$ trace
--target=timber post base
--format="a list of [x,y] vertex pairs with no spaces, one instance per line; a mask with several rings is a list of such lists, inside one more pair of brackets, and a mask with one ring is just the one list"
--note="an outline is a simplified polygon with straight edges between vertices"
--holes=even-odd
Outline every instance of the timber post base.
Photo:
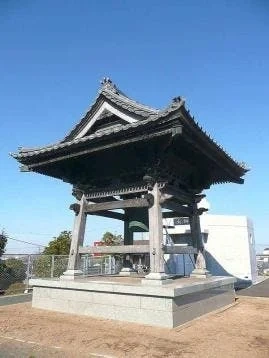
[[119,273],[120,276],[137,276],[137,272],[132,269],[133,268],[127,267],[123,267]]
[[154,273],[149,273],[149,274],[145,276],[145,278],[141,280],[142,285],[146,285],[159,286],[171,283],[172,281],[172,275],[168,275],[165,273],[156,273],[152,272]]
[[202,268],[195,268],[190,275],[190,277],[197,278],[207,278],[211,276],[212,276],[210,272],[206,269]]

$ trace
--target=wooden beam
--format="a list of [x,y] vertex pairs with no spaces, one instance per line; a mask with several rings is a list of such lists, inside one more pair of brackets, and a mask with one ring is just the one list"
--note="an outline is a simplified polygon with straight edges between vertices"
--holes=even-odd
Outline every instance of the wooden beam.
[[100,211],[112,210],[117,209],[121,209],[133,207],[149,207],[149,203],[147,199],[145,198],[140,198],[136,199],[131,199],[121,200],[109,202],[104,202],[92,204],[88,204],[85,210],[85,212],[90,213],[94,213]]
[[[108,254],[106,255],[113,254],[136,254],[149,253],[150,249],[149,245],[119,245],[115,246],[105,246],[83,247],[79,247],[79,254]],[[169,254],[197,254],[197,249],[191,246],[178,246],[163,246],[164,253]]]
[[178,213],[173,211],[168,211],[170,212],[162,212],[162,217],[166,219],[167,218],[174,218],[179,216],[179,215]]
[[191,208],[184,206],[176,202],[170,200],[166,200],[162,205],[164,208],[172,210],[178,214],[178,216],[183,216],[187,217],[191,216],[192,213]]
[[160,202],[161,204],[168,200],[173,200],[175,198],[174,195],[169,194],[165,193],[162,193],[161,195]]
[[148,253],[150,250],[149,245],[119,245],[115,246],[104,246],[84,247],[80,247],[79,249],[79,253],[82,254],[108,254],[106,255],[113,254],[127,254],[131,253],[136,254]]
[[[119,133],[123,136],[125,135],[124,139],[120,140],[120,139],[115,140],[113,143],[101,145],[97,145],[92,148],[85,149],[74,153],[64,153],[65,147],[59,149],[53,150],[60,156],[54,158],[45,160],[41,160],[40,162],[27,165],[27,167],[30,171],[34,168],[37,168],[41,166],[46,165],[64,160],[70,160],[71,158],[75,158],[81,156],[86,155],[100,151],[106,150],[110,150],[115,147],[118,147],[124,145],[130,145],[130,143],[145,141],[158,137],[163,136],[171,135],[173,129],[169,128],[167,129],[163,129],[157,132],[148,134],[138,135],[132,138],[126,138],[125,133]],[[102,141],[103,139],[102,137],[98,140]],[[59,150],[62,154],[57,153]]]
[[197,249],[191,246],[180,246],[174,245],[176,246],[164,246],[163,251],[164,249],[164,253],[169,254],[197,254]]
[[163,195],[164,193],[168,198],[168,195],[170,195],[175,198],[180,202],[183,204],[190,204],[193,202],[194,196],[192,193],[189,193],[174,187],[170,185],[166,185],[166,186],[161,190]]
[[87,213],[90,215],[95,215],[109,218],[114,219],[120,220],[124,221],[125,219],[125,214],[111,211],[107,210],[108,211],[100,211],[93,213]]

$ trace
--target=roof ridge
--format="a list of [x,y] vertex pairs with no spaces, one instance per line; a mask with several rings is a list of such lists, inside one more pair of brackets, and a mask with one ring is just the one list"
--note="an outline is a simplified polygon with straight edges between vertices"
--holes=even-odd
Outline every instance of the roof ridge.
[[128,96],[117,87],[115,83],[113,83],[111,79],[109,77],[105,77],[101,82],[101,89],[99,90],[99,94],[105,94],[107,93],[111,95],[116,95],[120,97],[121,99],[126,101],[132,104],[142,108],[147,111],[156,113],[161,111],[162,110],[146,105],[141,103],[133,99]]

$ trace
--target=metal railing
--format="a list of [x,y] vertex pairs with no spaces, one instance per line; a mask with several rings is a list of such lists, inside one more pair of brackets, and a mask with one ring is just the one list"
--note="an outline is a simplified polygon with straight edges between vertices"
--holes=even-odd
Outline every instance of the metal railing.
[[[27,255],[17,254],[4,254],[0,259],[0,292],[6,292],[6,294],[14,294],[24,292],[28,292],[30,288],[29,281],[32,278],[59,278],[67,268],[68,262],[68,255],[53,255],[31,254]],[[117,259],[111,255],[105,256],[83,255],[80,261],[80,268],[85,276],[96,275],[109,275],[118,273],[122,267],[122,263],[121,259]]]

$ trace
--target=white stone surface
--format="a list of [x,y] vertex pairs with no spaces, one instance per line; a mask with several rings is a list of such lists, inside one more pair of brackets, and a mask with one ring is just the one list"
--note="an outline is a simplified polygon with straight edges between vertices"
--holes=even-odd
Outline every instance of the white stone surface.
[[68,313],[119,320],[172,328],[204,313],[232,303],[234,297],[233,278],[218,278],[214,277],[203,281],[198,280],[197,282],[190,281],[183,284],[179,284],[180,280],[176,280],[173,284],[162,287],[146,287],[140,284],[134,285],[125,285],[117,283],[91,282],[83,281],[79,282],[55,280],[31,280],[31,285],[33,285],[33,299],[32,303],[33,307]]
[[193,281],[181,283],[180,279],[163,286],[148,286],[139,284],[135,285],[121,284],[117,282],[107,281],[92,281],[88,279],[84,279],[75,281],[63,281],[55,279],[30,279],[29,284],[34,287],[59,288],[74,289],[79,291],[90,291],[114,293],[119,293],[135,295],[151,295],[159,297],[173,297],[193,293],[201,290],[218,287],[220,285],[224,285],[233,284],[236,280],[232,277],[210,277],[210,278],[198,280],[194,282]]

